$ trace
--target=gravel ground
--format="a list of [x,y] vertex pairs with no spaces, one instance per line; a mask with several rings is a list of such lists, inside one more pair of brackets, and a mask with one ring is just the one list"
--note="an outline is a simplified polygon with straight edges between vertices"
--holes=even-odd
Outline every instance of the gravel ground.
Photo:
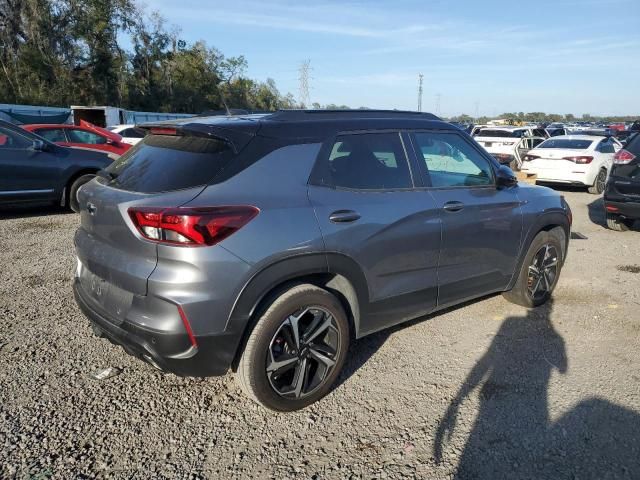
[[[216,478],[239,477],[274,478],[607,478],[640,478],[640,231],[617,233],[604,229],[601,200],[581,191],[564,192],[574,212],[574,230],[589,238],[573,241],[552,305],[528,311],[494,296],[363,339],[352,347],[347,367],[336,389],[320,402],[296,414],[276,414],[265,411],[243,397],[232,378],[186,379],[158,372],[104,340],[93,337],[86,321],[74,303],[70,287],[74,264],[72,237],[79,218],[56,209],[21,209],[2,214],[0,224],[0,478]],[[90,374],[107,367],[117,367],[119,375],[95,381]]]

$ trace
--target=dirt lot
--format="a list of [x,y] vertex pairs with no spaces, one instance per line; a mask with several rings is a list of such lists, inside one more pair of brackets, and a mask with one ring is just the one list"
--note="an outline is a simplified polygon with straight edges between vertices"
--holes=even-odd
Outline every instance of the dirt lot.
[[[574,212],[574,229],[588,238],[573,240],[553,305],[529,311],[495,296],[367,338],[354,345],[342,381],[328,397],[304,411],[292,414],[275,414],[264,411],[243,397],[230,376],[210,379],[184,379],[160,373],[125,354],[122,349],[94,337],[72,298],[71,281],[74,265],[72,238],[78,216],[51,209],[15,210],[0,219],[0,478],[151,478],[221,478],[226,477],[287,478],[472,478],[640,478],[640,231],[615,233],[602,227],[602,205],[598,198],[577,190],[565,194]],[[117,376],[99,381],[90,374],[107,366],[122,369]]]

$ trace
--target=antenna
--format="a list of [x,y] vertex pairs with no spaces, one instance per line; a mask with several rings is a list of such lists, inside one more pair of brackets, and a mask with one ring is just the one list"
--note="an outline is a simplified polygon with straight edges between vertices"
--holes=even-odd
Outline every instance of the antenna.
[[418,76],[418,112],[422,112],[422,106],[423,86],[423,79],[424,75],[420,73]]
[[310,60],[308,59],[303,61],[299,68],[299,96],[300,104],[301,108],[306,108],[310,104],[309,83],[310,64]]
[[222,89],[219,89],[220,94],[222,102],[225,108],[227,116],[232,116],[232,114],[226,102]]

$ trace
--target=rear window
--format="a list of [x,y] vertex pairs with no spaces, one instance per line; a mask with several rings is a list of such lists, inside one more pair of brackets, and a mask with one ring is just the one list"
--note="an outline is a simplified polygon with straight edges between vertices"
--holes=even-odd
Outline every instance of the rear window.
[[111,176],[110,185],[121,189],[145,193],[151,193],[182,189],[206,184],[222,171],[233,157],[233,152],[227,143],[216,139],[194,136],[149,135],[104,170]]
[[520,138],[524,136],[525,130],[517,130],[511,131],[503,130],[487,129],[483,129],[475,136],[484,137],[490,137],[509,138],[513,137],[514,138]]
[[628,141],[628,142],[624,148],[628,151],[632,153],[637,156],[640,156],[640,133],[635,133]]
[[592,140],[568,139],[549,139],[540,144],[537,148],[569,149],[575,149],[577,150],[588,149],[591,144],[592,144]]

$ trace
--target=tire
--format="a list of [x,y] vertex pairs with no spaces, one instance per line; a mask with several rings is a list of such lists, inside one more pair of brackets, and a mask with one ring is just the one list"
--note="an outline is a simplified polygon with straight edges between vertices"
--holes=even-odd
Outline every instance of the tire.
[[[290,287],[277,296],[266,308],[259,318],[247,341],[236,370],[236,381],[247,395],[265,408],[276,411],[294,411],[310,405],[328,393],[338,376],[344,364],[350,340],[349,323],[345,312],[339,300],[329,292],[310,284],[303,284]],[[294,329],[296,325],[300,342],[296,342]],[[279,369],[274,365],[280,362]],[[299,372],[305,372],[301,378]]]
[[607,171],[603,167],[598,173],[596,177],[592,186],[588,187],[588,192],[591,194],[595,194],[599,195],[603,193],[605,189],[607,176]]
[[606,212],[606,220],[607,226],[610,230],[621,232],[628,231],[630,227],[632,222],[622,219],[619,215],[608,212]]
[[94,178],[96,174],[85,174],[75,179],[71,184],[68,191],[69,193],[67,204],[71,210],[77,213],[80,211],[77,195],[78,189],[83,185]]
[[530,308],[536,307],[545,303],[550,299],[559,278],[564,259],[562,240],[562,236],[552,231],[548,232],[544,231],[538,233],[531,243],[523,262],[516,282],[511,290],[503,293],[504,298],[513,303]]

